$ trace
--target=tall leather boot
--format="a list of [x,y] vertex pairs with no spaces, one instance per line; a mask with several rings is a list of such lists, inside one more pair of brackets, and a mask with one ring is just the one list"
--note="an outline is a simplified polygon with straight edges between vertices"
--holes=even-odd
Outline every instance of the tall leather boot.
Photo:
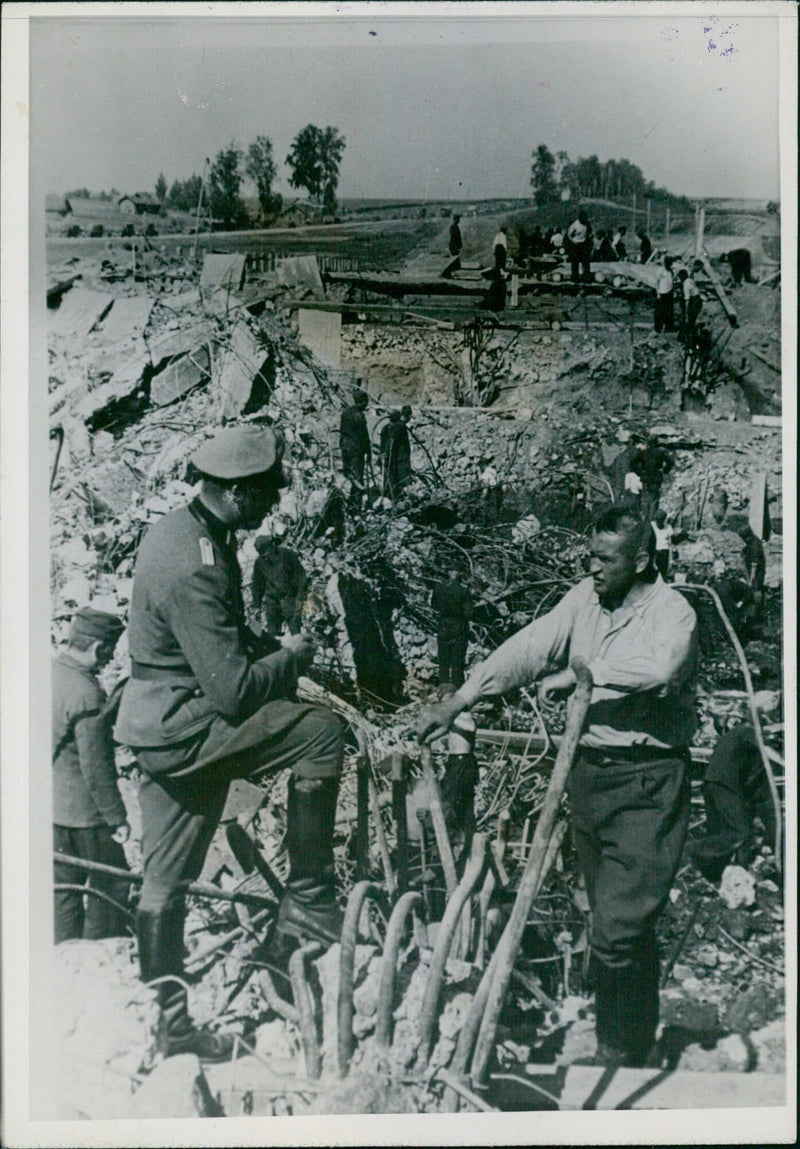
[[329,945],[340,941],[343,919],[335,898],[333,839],[338,783],[336,778],[313,780],[298,779],[293,776],[289,780],[286,836],[290,867],[286,890],[280,905],[276,926],[276,934],[317,940]]
[[158,979],[157,992],[161,1015],[160,1049],[165,1058],[183,1053],[192,1053],[202,1060],[210,1062],[227,1061],[232,1055],[234,1039],[232,1035],[211,1033],[208,1029],[195,1027],[188,1013],[187,991],[180,981],[171,979],[183,976],[183,949],[184,909],[181,903],[158,912],[138,911],[136,921],[141,977],[146,984]]
[[609,966],[595,957],[595,1001],[597,1048],[593,1064],[611,1068],[619,1068],[628,1065],[628,1051],[626,1047],[626,1012],[631,1006],[626,997],[630,980],[630,974],[628,969]]
[[630,988],[626,1045],[629,1056],[628,1064],[632,1067],[641,1067],[646,1064],[654,1046],[659,1017],[659,963],[655,934],[649,934],[641,941],[630,975]]

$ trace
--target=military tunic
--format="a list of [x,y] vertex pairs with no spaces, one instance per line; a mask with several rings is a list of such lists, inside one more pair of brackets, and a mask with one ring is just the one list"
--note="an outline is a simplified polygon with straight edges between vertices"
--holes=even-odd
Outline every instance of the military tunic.
[[256,777],[288,765],[300,777],[321,778],[336,776],[341,764],[341,725],[328,711],[293,701],[298,676],[295,655],[270,640],[271,653],[246,625],[239,564],[233,535],[199,500],[170,513],[152,527],[141,544],[135,572],[128,633],[133,673],[124,691],[114,736],[134,749],[144,773],[141,789],[144,883],[140,908],[159,912],[178,895],[181,885],[199,875],[210,840],[221,816],[230,781],[236,777]]

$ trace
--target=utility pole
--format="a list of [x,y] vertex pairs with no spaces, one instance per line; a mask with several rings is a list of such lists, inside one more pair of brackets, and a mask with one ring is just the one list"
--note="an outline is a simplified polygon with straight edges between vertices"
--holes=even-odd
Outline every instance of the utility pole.
[[634,234],[636,230],[636,222],[637,200],[636,192],[634,190],[632,200],[632,222],[631,227]]
[[650,236],[651,226],[651,201],[649,196],[646,201],[646,233]]
[[669,240],[670,230],[670,209],[667,205],[666,211],[665,224],[665,233],[664,237],[665,243]]
[[704,243],[705,207],[698,205],[696,224],[695,253],[695,258],[700,259],[703,253]]
[[209,158],[206,158],[201,179],[201,185],[198,200],[192,259],[196,264],[197,254],[197,249],[199,226],[203,195],[206,173],[210,163]]

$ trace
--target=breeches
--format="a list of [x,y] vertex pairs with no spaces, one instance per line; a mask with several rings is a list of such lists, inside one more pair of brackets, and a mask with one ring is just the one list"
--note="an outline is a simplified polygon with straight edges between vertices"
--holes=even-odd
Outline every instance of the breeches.
[[453,638],[446,637],[440,634],[438,640],[439,684],[451,683],[458,688],[463,684],[468,637],[466,635]]
[[686,759],[678,753],[674,756],[599,764],[588,755],[580,754],[570,776],[568,788],[576,845],[592,913],[592,948],[597,957],[608,966],[625,967],[635,961],[664,908],[680,861],[688,828],[690,793]]
[[[76,890],[54,890],[55,927],[55,943],[74,938],[98,939],[121,936],[124,930],[125,914],[102,898]],[[54,847],[57,852],[125,869],[129,868],[121,845],[113,840],[110,829],[106,826],[75,828],[54,825]],[[127,882],[111,875],[88,872],[77,865],[54,861],[54,882],[58,884],[85,886],[106,894],[123,906],[127,903],[129,886]]]
[[[140,787],[144,880],[139,909],[158,912],[182,897],[186,884],[197,879],[224,807],[230,781],[243,777],[255,782],[289,766],[299,779],[316,780],[339,776],[342,757],[342,730],[338,719],[326,709],[284,701],[267,703],[256,714],[237,727],[217,716],[193,761],[181,763],[172,747],[164,751],[142,750],[137,755],[144,772]],[[164,757],[168,754],[176,758],[174,766]]]

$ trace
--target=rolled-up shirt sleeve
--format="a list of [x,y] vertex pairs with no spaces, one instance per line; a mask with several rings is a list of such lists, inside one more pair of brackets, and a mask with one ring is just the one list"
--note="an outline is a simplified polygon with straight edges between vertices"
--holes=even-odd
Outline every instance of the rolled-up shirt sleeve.
[[457,692],[457,697],[470,706],[482,698],[494,697],[507,691],[532,682],[546,671],[563,666],[567,661],[573,627],[580,597],[580,587],[575,587],[566,594],[552,611],[531,623],[513,635],[486,659],[472,670],[466,682]]

